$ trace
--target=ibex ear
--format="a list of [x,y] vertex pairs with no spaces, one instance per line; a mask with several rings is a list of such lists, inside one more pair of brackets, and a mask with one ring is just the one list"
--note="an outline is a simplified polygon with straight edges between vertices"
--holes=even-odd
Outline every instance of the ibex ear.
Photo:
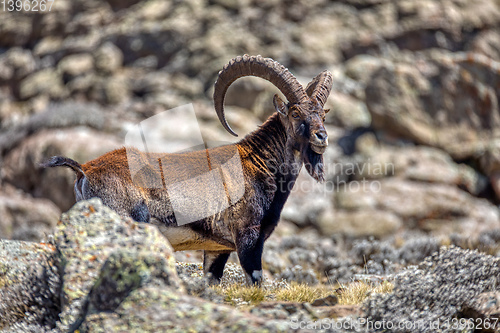
[[277,112],[284,116],[287,116],[288,112],[288,107],[277,94],[275,94],[273,99],[273,103],[275,108]]

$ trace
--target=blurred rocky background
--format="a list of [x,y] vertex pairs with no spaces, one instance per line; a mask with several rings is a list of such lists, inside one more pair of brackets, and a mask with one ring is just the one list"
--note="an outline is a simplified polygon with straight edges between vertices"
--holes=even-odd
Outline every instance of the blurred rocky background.
[[[0,238],[38,240],[51,231],[61,214],[74,204],[72,171],[60,169],[40,170],[36,165],[49,156],[61,154],[82,162],[124,145],[124,137],[132,125],[171,108],[193,102],[205,141],[235,141],[223,129],[215,116],[211,96],[218,71],[233,57],[247,53],[272,57],[287,67],[305,84],[324,68],[334,72],[334,87],[326,106],[332,110],[326,119],[331,143],[325,155],[327,176],[324,184],[317,184],[304,172],[282,214],[282,229],[268,245],[271,253],[283,253],[280,235],[310,235],[343,247],[346,252],[328,256],[358,262],[348,251],[358,251],[364,242],[388,241],[395,251],[417,244],[432,249],[449,244],[477,248],[498,256],[500,236],[500,62],[500,2],[496,0],[407,0],[280,1],[236,0],[137,1],[55,0],[50,12],[0,11]],[[247,78],[236,82],[228,93],[226,102],[229,122],[241,136],[253,130],[273,112],[271,99],[277,89],[262,79]],[[318,262],[317,257],[302,261],[297,253],[280,261],[269,260],[269,269],[277,274],[294,275],[284,268]],[[432,251],[415,250],[416,259],[409,253],[396,255],[405,262],[417,262]],[[360,268],[371,258],[363,253]],[[333,272],[338,278],[351,276]],[[320,270],[332,271],[334,264]],[[172,123],[183,121],[173,117]]]
[[[192,102],[205,141],[235,141],[223,129],[215,114],[211,98],[217,73],[233,57],[244,54],[268,56],[287,66],[304,85],[322,70],[329,69],[334,75],[334,86],[326,106],[331,109],[326,121],[331,144],[325,154],[327,181],[318,185],[303,171],[284,210],[281,223],[263,250],[267,277],[310,283],[354,281],[360,273],[389,276],[432,255],[443,245],[474,249],[498,257],[500,252],[500,1],[496,0],[170,0],[54,0],[50,13],[0,10],[0,238],[38,241],[53,232],[60,215],[74,205],[73,172],[62,169],[39,170],[37,164],[53,155],[65,155],[82,163],[124,145],[126,133],[136,124],[166,110]],[[272,97],[278,90],[263,79],[247,78],[237,81],[229,90],[226,100],[228,121],[240,136],[255,129],[273,112]],[[200,262],[199,253],[175,253],[177,260]],[[173,124],[183,121],[182,115],[171,118]]]

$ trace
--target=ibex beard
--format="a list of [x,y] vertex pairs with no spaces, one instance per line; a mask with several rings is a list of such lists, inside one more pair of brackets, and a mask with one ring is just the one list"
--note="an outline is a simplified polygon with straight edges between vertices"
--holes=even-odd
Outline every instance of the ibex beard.
[[[229,86],[237,79],[246,76],[257,76],[270,81],[282,92],[288,102],[275,95],[273,101],[276,112],[262,125],[237,143],[201,151],[178,154],[152,154],[129,148],[123,148],[112,151],[82,165],[75,161],[61,156],[53,157],[41,166],[48,167],[64,166],[76,171],[75,194],[77,201],[97,197],[106,205],[124,216],[128,216],[139,222],[155,223],[169,240],[175,250],[204,250],[204,271],[212,283],[218,283],[222,277],[225,265],[231,252],[236,251],[249,285],[262,284],[262,253],[265,240],[271,235],[279,220],[284,205],[303,165],[311,176],[318,181],[323,181],[323,154],[327,148],[328,138],[324,125],[325,115],[328,111],[323,108],[329,95],[332,85],[332,74],[327,70],[318,75],[304,88],[284,66],[269,58],[245,55],[232,59],[219,73],[214,92],[214,102],[217,115],[225,129],[236,136],[226,121],[223,106],[225,95]],[[131,163],[144,163],[144,169],[153,168],[151,161],[161,160],[162,164],[191,165],[183,170],[173,169],[163,173],[160,177],[164,185],[190,177],[189,172],[204,173],[202,169],[194,167],[202,159],[212,156],[230,156],[235,153],[239,154],[242,174],[240,186],[244,189],[240,197],[223,209],[212,215],[187,224],[179,225],[172,207],[172,199],[165,187],[153,188],[146,186],[148,174],[158,178],[158,173],[153,170],[144,173],[144,179],[133,179],[129,167]],[[226,170],[225,179],[226,192],[231,193],[231,187],[240,182],[232,172]],[[202,205],[217,199],[206,193]],[[211,169],[223,168],[222,164],[212,163]],[[184,191],[195,191],[188,187]]]

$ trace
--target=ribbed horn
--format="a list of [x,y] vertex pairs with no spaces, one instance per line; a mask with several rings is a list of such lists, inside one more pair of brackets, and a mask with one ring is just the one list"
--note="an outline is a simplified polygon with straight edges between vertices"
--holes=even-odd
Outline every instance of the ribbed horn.
[[303,88],[296,78],[291,74],[287,68],[270,58],[264,58],[259,55],[255,56],[243,55],[245,56],[239,56],[231,60],[219,73],[218,79],[215,84],[214,95],[214,103],[217,114],[221,123],[228,132],[237,137],[237,135],[228,124],[225,117],[223,105],[225,95],[230,85],[239,78],[246,76],[256,76],[267,80],[274,84],[283,94],[289,102],[293,104],[298,103],[308,98]]
[[330,93],[332,87],[333,81],[333,77],[331,71],[325,70],[319,74],[308,84],[306,88],[306,92],[309,97],[314,98],[320,103],[322,107],[324,106]]

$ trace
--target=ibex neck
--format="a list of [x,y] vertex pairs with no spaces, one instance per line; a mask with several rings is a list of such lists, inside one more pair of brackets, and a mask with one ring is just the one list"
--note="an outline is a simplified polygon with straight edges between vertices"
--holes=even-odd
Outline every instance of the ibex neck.
[[245,137],[238,144],[246,158],[250,159],[255,166],[259,167],[262,172],[276,174],[276,170],[280,170],[284,171],[284,169],[290,167],[292,163],[298,164],[300,160],[296,160],[292,146],[287,140],[288,136],[285,127],[279,118],[277,113],[272,116],[256,130]]

